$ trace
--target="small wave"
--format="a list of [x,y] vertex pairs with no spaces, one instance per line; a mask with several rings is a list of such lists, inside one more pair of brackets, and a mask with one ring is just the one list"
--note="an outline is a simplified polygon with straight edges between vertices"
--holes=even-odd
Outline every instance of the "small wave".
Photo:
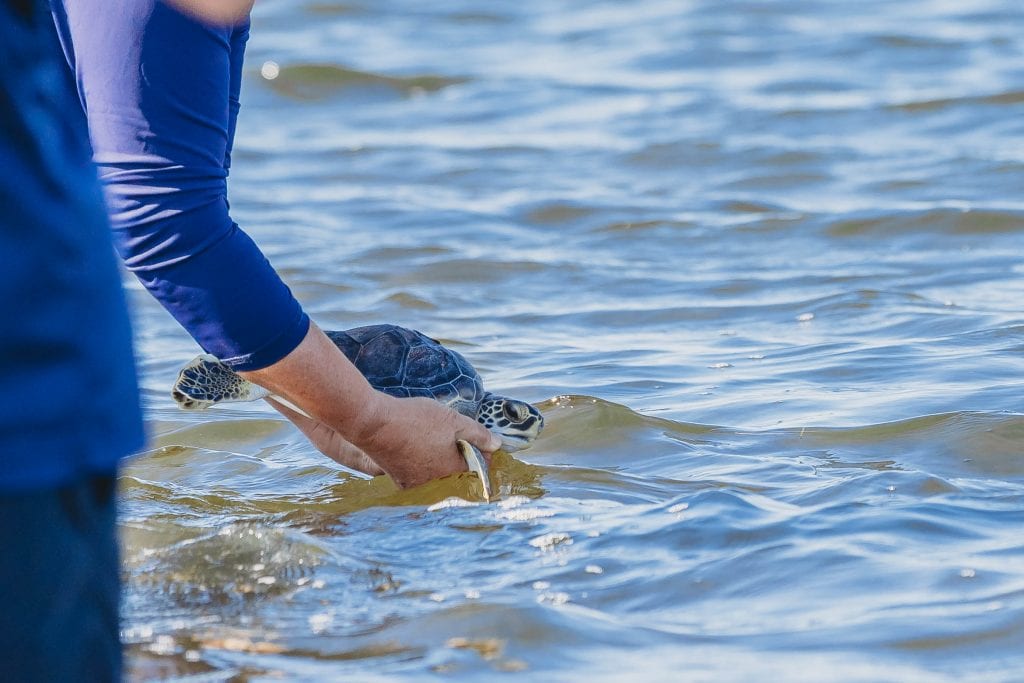
[[546,424],[556,428],[545,432],[544,440],[548,441],[562,431],[558,426],[564,420],[568,422],[568,427],[581,435],[606,432],[610,435],[621,429],[645,427],[680,438],[704,439],[720,430],[717,426],[679,422],[641,414],[624,405],[587,395],[568,394],[556,396],[537,405],[545,415]]
[[824,172],[802,172],[780,173],[776,168],[775,172],[759,174],[752,174],[746,177],[722,184],[726,188],[736,190],[775,190],[787,188],[804,187],[810,185],[817,185],[832,180],[832,176]]
[[649,144],[638,150],[624,156],[623,162],[630,165],[648,169],[661,170],[710,166],[728,156],[722,144],[712,140],[695,142],[661,142]]
[[963,45],[962,41],[954,41],[926,35],[914,35],[889,33],[872,36],[868,39],[877,43],[884,48],[900,48],[915,52],[925,49],[947,50],[954,49]]
[[1016,414],[960,411],[922,416],[891,422],[846,428],[804,428],[790,433],[792,438],[813,449],[822,449],[837,459],[829,466],[847,466],[859,460],[869,460],[881,453],[889,454],[884,460],[900,467],[942,478],[987,476],[1005,482],[1024,481],[1024,450],[1019,439],[1024,433],[1024,416]]
[[383,301],[397,306],[402,309],[411,310],[435,310],[439,307],[434,302],[406,291],[398,291],[386,296]]
[[826,226],[826,233],[836,237],[877,236],[899,234],[929,233],[952,234],[1004,234],[1024,231],[1024,212],[1011,210],[940,208],[936,209],[868,214],[837,219]]
[[782,205],[762,200],[744,199],[735,199],[721,202],[718,208],[722,211],[728,213],[751,214],[781,214],[788,213],[791,211]]
[[407,97],[419,93],[435,92],[448,87],[466,82],[468,78],[425,74],[409,76],[394,76],[351,69],[332,64],[305,63],[280,66],[274,78],[262,81],[270,88],[279,94],[297,99],[310,100],[322,99],[347,91],[364,89],[379,89]]
[[954,107],[1003,106],[1012,106],[1024,103],[1024,90],[1013,90],[1004,92],[985,95],[978,95],[936,98],[910,101],[887,105],[885,109],[892,111],[900,111],[909,113],[934,112]]
[[388,285],[421,288],[429,284],[491,284],[498,273],[506,277],[515,274],[536,274],[549,268],[545,264],[522,259],[500,260],[496,258],[450,258],[442,260],[408,265],[405,270],[397,271],[385,277]]
[[565,202],[553,202],[531,208],[525,213],[524,218],[528,223],[547,226],[574,223],[591,216],[599,211],[598,207]]
[[469,11],[454,12],[448,15],[447,19],[453,23],[464,25],[489,25],[493,26],[507,24],[512,22],[510,17],[493,12],[488,12],[481,10]]
[[631,239],[637,236],[655,237],[661,233],[688,230],[700,227],[699,223],[691,221],[679,220],[659,220],[616,221],[599,226],[592,231],[597,234],[605,234],[615,236],[625,236]]
[[360,4],[334,1],[332,2],[313,2],[305,6],[304,11],[309,14],[323,16],[337,16],[363,14],[367,12],[367,8]]

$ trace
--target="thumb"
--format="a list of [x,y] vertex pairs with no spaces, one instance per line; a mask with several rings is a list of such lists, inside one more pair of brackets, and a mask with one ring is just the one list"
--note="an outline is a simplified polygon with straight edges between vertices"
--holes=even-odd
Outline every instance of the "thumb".
[[473,426],[466,431],[465,439],[482,451],[488,453],[492,453],[501,448],[502,444],[501,438],[479,423],[468,418],[463,418]]
[[492,453],[500,449],[502,445],[502,439],[485,428],[484,429],[487,436],[487,440],[484,449]]

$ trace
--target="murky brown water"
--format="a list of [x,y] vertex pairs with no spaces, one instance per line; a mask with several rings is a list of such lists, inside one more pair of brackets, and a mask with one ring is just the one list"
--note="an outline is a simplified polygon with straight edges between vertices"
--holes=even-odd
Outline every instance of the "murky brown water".
[[647,0],[625,3],[351,3],[270,1],[257,3],[231,188],[235,219],[256,237],[316,320],[327,329],[392,321],[446,340],[478,366],[489,388],[537,403],[549,426],[532,449],[496,461],[500,501],[482,505],[469,474],[405,492],[351,475],[317,454],[295,430],[262,404],[184,414],[173,406],[167,390],[196,347],[142,291],[133,292],[152,446],[124,470],[125,628],[132,678],[196,680],[489,680],[499,672],[525,680],[678,680],[1009,681],[1024,678],[1024,261],[1024,14],[1015,2]]

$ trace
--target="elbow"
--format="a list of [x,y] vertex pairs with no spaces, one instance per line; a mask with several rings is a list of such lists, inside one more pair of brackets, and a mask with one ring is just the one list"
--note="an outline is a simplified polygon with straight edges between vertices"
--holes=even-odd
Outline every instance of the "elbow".
[[128,269],[134,272],[154,271],[180,263],[205,251],[226,238],[237,228],[229,216],[225,177],[181,178],[165,172],[162,177],[135,169],[119,169],[117,173],[104,173],[103,181],[117,249]]

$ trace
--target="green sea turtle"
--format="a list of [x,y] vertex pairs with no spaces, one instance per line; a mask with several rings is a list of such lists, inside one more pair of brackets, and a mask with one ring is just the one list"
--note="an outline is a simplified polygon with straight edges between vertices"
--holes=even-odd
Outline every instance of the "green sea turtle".
[[[394,325],[373,325],[342,331],[327,331],[327,335],[377,390],[398,397],[427,397],[435,399],[462,414],[475,419],[500,437],[504,450],[517,450],[528,446],[538,435],[544,424],[543,416],[530,403],[485,392],[479,374],[463,356],[419,332]],[[181,370],[172,390],[173,399],[184,409],[204,409],[216,403],[257,400],[271,395],[267,390],[245,380],[213,356],[204,354],[194,359]],[[459,441],[458,446],[470,469],[480,476],[486,498],[490,498],[489,483],[483,458],[469,442]]]

